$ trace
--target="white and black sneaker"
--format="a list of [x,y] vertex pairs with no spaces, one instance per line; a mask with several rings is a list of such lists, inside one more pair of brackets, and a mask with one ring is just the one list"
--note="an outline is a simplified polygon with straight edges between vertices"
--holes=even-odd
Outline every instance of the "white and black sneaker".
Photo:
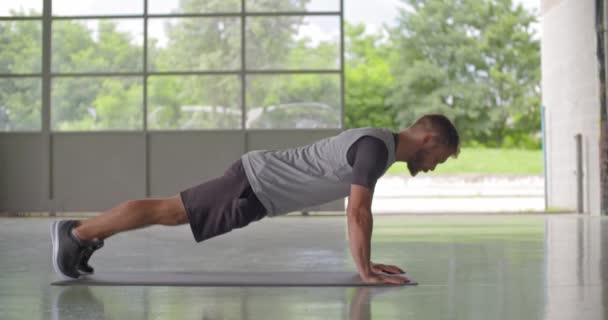
[[52,257],[54,270],[61,276],[74,279],[79,278],[80,274],[78,271],[77,267],[81,259],[83,250],[87,246],[83,246],[81,242],[72,235],[72,229],[78,225],[78,220],[63,220],[54,222],[51,227],[52,251],[53,249]]
[[94,240],[89,242],[89,243],[83,250],[78,264],[77,265],[77,270],[83,275],[89,275],[94,273],[94,268],[89,265],[88,262],[92,254],[97,250],[103,247],[105,241],[101,240]]

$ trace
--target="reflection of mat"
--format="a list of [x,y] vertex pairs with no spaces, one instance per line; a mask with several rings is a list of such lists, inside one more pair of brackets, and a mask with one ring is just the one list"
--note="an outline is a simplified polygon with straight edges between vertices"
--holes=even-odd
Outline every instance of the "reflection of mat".
[[[306,286],[310,287],[325,286],[371,286],[363,283],[358,275],[352,272],[171,272],[147,271],[145,272],[123,272],[101,273],[83,277],[79,279],[56,281],[52,285],[131,286],[188,286],[221,287],[232,286],[236,287],[249,286]],[[417,285],[415,281],[408,277],[411,282],[406,285]],[[392,286],[390,285],[370,285],[374,286]]]

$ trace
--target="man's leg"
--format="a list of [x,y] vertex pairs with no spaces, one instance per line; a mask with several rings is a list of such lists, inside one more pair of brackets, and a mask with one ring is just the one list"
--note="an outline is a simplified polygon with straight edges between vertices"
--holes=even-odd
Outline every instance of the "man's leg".
[[172,197],[159,199],[154,199],[132,200],[124,202],[105,212],[98,216],[79,222],[77,227],[74,228],[73,232],[75,236],[84,241],[88,241],[96,239],[102,240],[120,232],[141,228],[152,225],[159,225],[174,226],[184,224],[188,222],[187,215],[179,194]]
[[189,222],[179,194],[170,198],[156,199],[133,200],[124,202],[98,216],[83,221],[73,220],[66,220],[54,222],[51,228],[51,235],[53,246],[53,265],[55,270],[64,277],[77,278],[82,274],[89,274],[94,272],[93,268],[88,265],[88,261],[93,252],[103,246],[103,240],[117,233],[153,225],[178,225]]

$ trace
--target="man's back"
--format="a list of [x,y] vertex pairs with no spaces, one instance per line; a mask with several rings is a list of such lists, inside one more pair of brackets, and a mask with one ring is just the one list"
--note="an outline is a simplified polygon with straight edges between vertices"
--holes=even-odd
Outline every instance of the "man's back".
[[347,153],[352,144],[364,136],[369,136],[377,138],[384,142],[388,151],[388,157],[384,171],[395,161],[395,145],[392,132],[387,129],[373,128],[359,128],[347,130],[335,136],[320,140],[308,145],[289,149],[252,151],[242,156],[243,165],[252,188],[271,216],[283,214],[310,206],[328,202],[348,195],[352,178],[353,170],[347,159]]

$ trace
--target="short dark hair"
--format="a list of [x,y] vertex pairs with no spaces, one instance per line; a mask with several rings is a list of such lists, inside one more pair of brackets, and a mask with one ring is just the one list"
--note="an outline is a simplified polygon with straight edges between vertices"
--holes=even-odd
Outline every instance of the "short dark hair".
[[457,157],[460,151],[460,140],[458,132],[455,126],[445,115],[439,114],[426,114],[419,118],[413,125],[413,127],[422,127],[435,132],[439,133],[440,143],[454,150],[453,156]]

